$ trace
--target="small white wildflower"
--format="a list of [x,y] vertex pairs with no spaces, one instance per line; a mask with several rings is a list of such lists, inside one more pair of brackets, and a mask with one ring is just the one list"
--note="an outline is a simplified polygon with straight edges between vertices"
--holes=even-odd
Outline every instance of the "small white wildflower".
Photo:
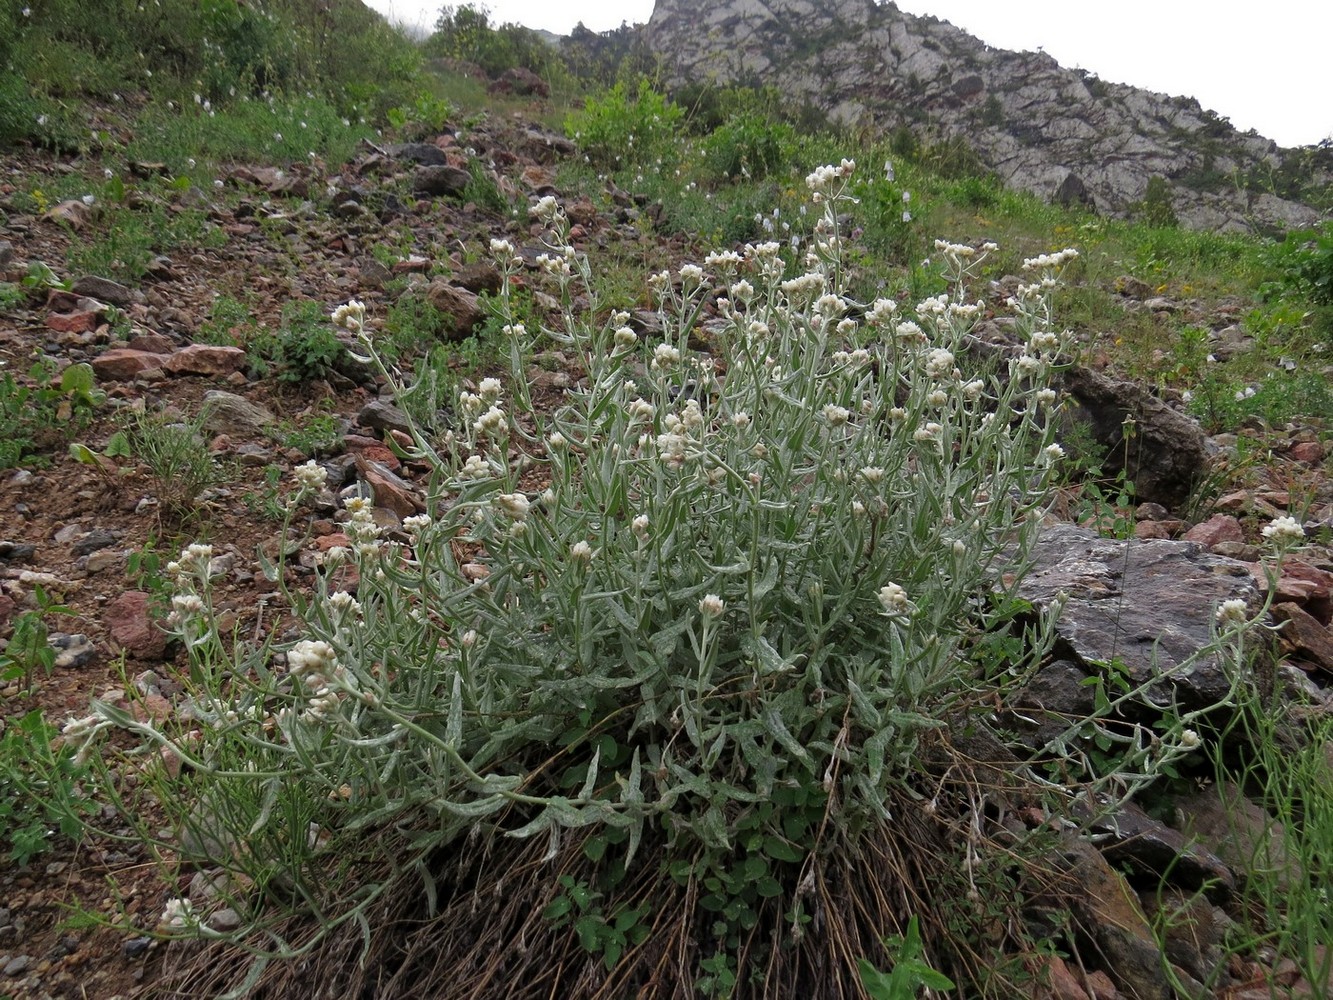
[[1057,443],[1053,443],[1043,449],[1043,454],[1047,463],[1053,463],[1065,457],[1066,453],[1062,446]]
[[849,421],[851,414],[847,408],[834,404],[825,404],[822,410],[822,414],[826,421],[832,426],[840,426],[845,424]]
[[560,432],[556,431],[551,433],[546,440],[547,445],[550,450],[557,452],[565,450],[568,445],[568,441]]
[[820,297],[814,304],[814,310],[816,314],[829,318],[838,317],[846,308],[846,304],[841,297],[835,294],[829,293]]
[[906,591],[900,585],[891,582],[880,588],[877,597],[887,613],[891,615],[898,615],[906,613],[910,608],[910,604]]
[[926,338],[924,333],[919,325],[913,321],[907,320],[897,324],[894,330],[894,334],[897,339],[909,342],[923,342]]
[[653,360],[651,365],[654,370],[663,370],[674,366],[680,362],[681,355],[679,350],[674,346],[668,343],[660,343],[655,347]]
[[562,213],[558,201],[554,196],[546,195],[539,199],[529,210],[530,215],[549,225]]
[[925,373],[932,378],[940,378],[952,375],[954,369],[955,357],[950,351],[942,348],[935,348],[930,351],[925,361]]
[[622,352],[633,348],[637,343],[638,338],[633,329],[627,326],[621,326],[614,331],[613,338],[614,351],[618,352]]
[[465,478],[473,480],[479,480],[491,478],[491,470],[484,459],[477,455],[471,455],[466,459],[460,474]]
[[69,740],[80,738],[90,733],[103,722],[97,715],[88,715],[80,718],[69,718],[63,725],[61,731],[62,736]]
[[474,629],[468,629],[461,637],[460,641],[462,646],[466,649],[471,649],[475,647],[479,639],[478,632]]
[[751,422],[751,418],[748,413],[741,411],[733,415],[731,422],[738,429],[743,429],[749,426]]
[[188,898],[171,898],[166,904],[163,912],[159,920],[159,926],[171,931],[180,931],[199,926],[199,920],[192,903]]
[[699,609],[701,614],[707,619],[711,619],[719,617],[724,612],[725,606],[724,602],[718,595],[709,593],[705,595],[699,602]]
[[875,485],[881,482],[884,478],[885,473],[883,467],[871,466],[867,466],[859,469],[859,474],[868,484]]
[[632,520],[631,525],[632,531],[638,538],[643,539],[647,538],[650,521],[649,517],[645,514],[639,514]]
[[498,406],[492,406],[475,421],[473,426],[475,431],[480,434],[497,435],[507,429],[507,421],[504,413]]
[[303,464],[296,467],[293,474],[299,491],[311,491],[323,489],[329,476],[327,470],[312,459]]
[[1043,388],[1036,391],[1034,398],[1036,402],[1039,406],[1048,406],[1052,405],[1056,402],[1057,396],[1055,390],[1048,388]]
[[500,513],[516,522],[525,520],[530,510],[530,503],[527,497],[519,492],[512,494],[500,494],[492,499],[492,506]]
[[917,428],[913,433],[914,440],[920,442],[937,441],[943,429],[939,423],[929,422],[924,425]]
[[703,269],[699,266],[694,264],[684,264],[678,271],[683,282],[698,284],[702,283],[704,275]]
[[1293,518],[1289,516],[1280,516],[1262,529],[1262,535],[1280,545],[1300,542],[1304,540],[1305,534],[1303,527]]
[[928,394],[926,398],[928,405],[937,408],[942,407],[948,402],[948,394],[943,390],[939,389],[935,389]]
[[1246,601],[1242,599],[1230,599],[1220,603],[1216,612],[1216,621],[1223,626],[1234,624],[1244,624],[1248,619],[1248,606]]
[[1034,378],[1038,376],[1045,370],[1045,366],[1040,359],[1028,354],[1024,354],[1017,359],[1016,364],[1016,368],[1020,377]]
[[359,334],[364,330],[364,320],[365,306],[361,301],[353,299],[335,309],[332,318],[334,325]]
[[1187,750],[1191,750],[1199,746],[1201,741],[1197,732],[1191,729],[1184,729],[1181,734],[1180,745]]
[[1031,334],[1029,342],[1032,350],[1043,353],[1052,353],[1058,351],[1061,341],[1058,335],[1049,331],[1035,331]]
[[336,663],[336,652],[330,644],[322,640],[307,640],[298,641],[286,654],[288,669],[291,674],[299,676],[305,675],[322,676]]
[[336,612],[343,613],[360,614],[362,605],[350,593],[343,591],[332,593],[328,598],[327,602]]
[[502,390],[501,382],[497,378],[489,377],[482,380],[479,386],[479,395],[486,403],[494,403],[499,397]]
[[594,551],[588,542],[584,540],[578,540],[570,547],[570,555],[573,560],[577,562],[587,563],[591,561],[594,555]]

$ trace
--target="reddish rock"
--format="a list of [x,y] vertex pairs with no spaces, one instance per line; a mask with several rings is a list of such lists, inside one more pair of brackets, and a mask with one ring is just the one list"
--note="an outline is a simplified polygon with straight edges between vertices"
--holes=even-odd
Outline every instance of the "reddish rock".
[[82,296],[71,291],[63,289],[49,289],[45,305],[48,310],[54,312],[70,312],[79,308]]
[[1052,955],[1046,961],[1046,995],[1053,1000],[1089,1000],[1088,994],[1083,988],[1074,974],[1068,967],[1064,960]]
[[411,485],[382,464],[357,455],[357,467],[360,474],[373,490],[375,505],[392,511],[402,519],[423,512],[426,508],[424,501]]
[[168,359],[168,355],[125,348],[114,348],[103,353],[92,361],[92,366],[98,379],[119,380],[129,380],[149,369],[162,368]]
[[60,333],[86,333],[91,329],[97,329],[97,313],[89,309],[79,312],[51,312],[47,317],[47,328]]
[[165,697],[155,691],[151,691],[136,701],[132,705],[133,714],[141,721],[149,720],[160,723],[171,719],[174,714],[173,706]]
[[66,224],[77,231],[85,227],[91,220],[93,216],[93,210],[90,205],[77,198],[58,204],[46,212],[44,219]]
[[[1333,619],[1333,574],[1292,557],[1288,557],[1283,562],[1274,597],[1275,603],[1290,602],[1302,605],[1306,611],[1326,625]],[[1267,569],[1263,563],[1255,563],[1252,567],[1252,573],[1260,590],[1265,593],[1268,588]]]
[[548,84],[533,71],[525,67],[517,66],[508,69],[489,87],[493,93],[510,93],[521,96],[549,97],[550,91]]
[[1094,1000],[1119,1000],[1119,993],[1108,975],[1100,969],[1087,974],[1085,980],[1085,986],[1091,993]]
[[1286,514],[1286,500],[1277,500],[1255,494],[1249,491],[1238,491],[1222,497],[1213,504],[1214,509],[1221,511],[1234,511],[1254,514],[1260,517],[1269,519]]
[[200,344],[194,344],[178,350],[167,358],[164,366],[167,371],[176,374],[192,374],[208,376],[224,376],[244,368],[246,361],[246,351],[237,347]]
[[590,226],[595,223],[598,215],[596,206],[587,195],[582,195],[565,205],[566,216],[575,224],[581,226]]
[[427,258],[413,255],[403,260],[396,261],[391,269],[394,274],[424,274],[428,272],[432,262]]
[[396,472],[401,468],[401,462],[391,449],[379,441],[364,436],[348,434],[344,438],[344,443],[347,451],[384,466],[391,471]]
[[16,609],[16,603],[7,595],[0,593],[0,628],[6,626],[12,617]]
[[335,532],[315,538],[315,546],[318,551],[325,552],[333,548],[340,547],[348,548],[352,545],[349,538],[346,534],[339,532]]
[[1140,521],[1135,524],[1135,537],[1139,539],[1169,539],[1173,536],[1169,523],[1159,521]]
[[1183,535],[1183,540],[1195,542],[1209,548],[1223,541],[1235,541],[1239,542],[1244,540],[1244,531],[1240,523],[1235,517],[1225,514],[1216,514],[1206,521],[1196,525]]
[[1273,606],[1272,615],[1275,620],[1283,623],[1279,633],[1284,646],[1303,659],[1313,663],[1327,671],[1333,672],[1333,633],[1295,603],[1282,603]]
[[170,354],[176,349],[176,345],[171,338],[161,334],[149,332],[140,332],[131,338],[125,346],[130,349],[147,352],[165,354]]
[[555,182],[555,173],[553,169],[536,165],[529,165],[524,168],[520,175],[521,182],[531,189],[553,186]]
[[149,611],[149,594],[136,591],[130,591],[124,593],[109,605],[105,614],[105,622],[114,640],[130,655],[138,659],[147,660],[160,660],[166,651],[168,636],[156,626]]
[[53,331],[63,333],[81,333],[94,330],[98,326],[103,310],[94,308],[89,308],[69,313],[50,313],[46,319],[46,326]]
[[1293,445],[1288,453],[1293,460],[1312,465],[1319,464],[1326,454],[1323,446],[1319,441],[1305,441]]
[[480,306],[477,295],[463,288],[453,285],[448,279],[436,278],[427,286],[425,295],[428,303],[445,317],[447,328],[445,335],[447,339],[460,340],[474,332],[485,320],[485,312]]

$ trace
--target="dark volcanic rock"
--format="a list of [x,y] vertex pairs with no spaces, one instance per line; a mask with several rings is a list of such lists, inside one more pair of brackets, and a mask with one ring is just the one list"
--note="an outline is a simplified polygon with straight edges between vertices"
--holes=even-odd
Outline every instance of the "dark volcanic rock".
[[1175,509],[1184,503],[1208,468],[1207,438],[1196,421],[1166,405],[1142,387],[1129,382],[1114,380],[1082,366],[1075,366],[1061,374],[1060,383],[1070,398],[1067,417],[1086,424],[1104,454],[1103,471],[1111,477],[1122,471],[1134,483],[1137,499]]
[[1019,586],[1019,595],[1043,608],[1064,594],[1064,605],[1056,628],[1060,639],[1077,660],[1089,666],[1116,660],[1123,664],[1133,684],[1155,683],[1154,698],[1175,699],[1187,710],[1211,706],[1230,692],[1230,677],[1217,657],[1196,655],[1210,644],[1217,605],[1228,599],[1256,600],[1257,592],[1248,564],[1208,553],[1195,543],[1166,540],[1122,540],[1103,538],[1079,526],[1061,524],[1044,528],[1033,553],[1033,567]]
[[412,190],[415,195],[423,197],[460,196],[470,182],[471,176],[467,170],[452,165],[433,165],[419,167],[413,175]]
[[443,150],[433,145],[426,143],[402,143],[388,146],[385,151],[397,159],[411,161],[424,166],[440,166],[445,165],[447,161]]

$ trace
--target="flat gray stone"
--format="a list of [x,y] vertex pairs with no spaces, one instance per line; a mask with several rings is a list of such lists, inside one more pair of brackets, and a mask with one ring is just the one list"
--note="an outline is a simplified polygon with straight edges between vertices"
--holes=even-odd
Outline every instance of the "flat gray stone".
[[1243,599],[1257,607],[1258,596],[1248,564],[1209,553],[1196,543],[1170,540],[1119,540],[1099,537],[1088,529],[1064,524],[1044,528],[1033,551],[1031,568],[1019,586],[1019,596],[1044,609],[1060,595],[1067,595],[1056,629],[1066,658],[1093,667],[1100,663],[1121,662],[1133,684],[1145,684],[1169,678],[1153,688],[1153,700],[1165,704],[1174,694],[1185,711],[1210,706],[1229,694],[1230,678],[1216,655],[1201,656],[1187,666],[1181,666],[1210,644],[1217,605],[1226,600]]

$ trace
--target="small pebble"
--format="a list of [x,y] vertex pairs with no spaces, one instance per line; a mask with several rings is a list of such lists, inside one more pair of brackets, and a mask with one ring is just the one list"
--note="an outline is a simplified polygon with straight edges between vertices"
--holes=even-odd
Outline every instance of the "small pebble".
[[1,971],[7,976],[16,976],[27,970],[32,961],[31,957],[27,955],[20,955],[13,958],[6,963]]
[[142,956],[148,949],[152,942],[152,939],[148,937],[138,937],[126,941],[122,946],[122,951],[125,958],[136,958]]

